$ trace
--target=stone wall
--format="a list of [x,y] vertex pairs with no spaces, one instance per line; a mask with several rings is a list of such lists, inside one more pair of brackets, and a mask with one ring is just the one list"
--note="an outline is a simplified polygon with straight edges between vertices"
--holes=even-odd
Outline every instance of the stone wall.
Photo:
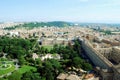
[[102,55],[96,51],[95,52],[94,47],[93,49],[89,42],[85,41],[85,43],[83,40],[82,45],[82,46],[89,58],[91,59],[95,66],[99,66],[101,68],[105,69],[109,69],[110,70],[112,66],[112,63],[107,60],[109,59],[107,59]]

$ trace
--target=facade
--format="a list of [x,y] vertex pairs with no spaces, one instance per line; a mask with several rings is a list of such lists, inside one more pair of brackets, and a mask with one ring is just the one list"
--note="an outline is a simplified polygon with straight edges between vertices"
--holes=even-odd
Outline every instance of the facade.
[[41,40],[40,41],[42,45],[49,45],[60,44],[67,45],[69,41],[68,39],[62,38],[45,38]]

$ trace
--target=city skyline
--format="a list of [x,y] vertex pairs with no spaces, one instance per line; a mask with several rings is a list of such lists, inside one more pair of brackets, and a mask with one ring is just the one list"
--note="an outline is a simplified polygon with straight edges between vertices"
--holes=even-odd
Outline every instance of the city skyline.
[[11,21],[66,21],[83,22],[100,23],[120,23],[120,14],[119,16],[120,10],[120,1],[118,0],[103,0],[99,1],[91,0],[43,0],[45,1],[39,0],[11,0],[13,1],[7,0],[5,0],[0,2],[0,22]]

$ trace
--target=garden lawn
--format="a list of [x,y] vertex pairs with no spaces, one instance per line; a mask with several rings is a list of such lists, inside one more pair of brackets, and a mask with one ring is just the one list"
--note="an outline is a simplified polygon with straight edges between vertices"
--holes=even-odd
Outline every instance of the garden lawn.
[[21,68],[17,71],[22,74],[26,72],[31,70],[36,71],[37,71],[37,68],[30,66],[25,65],[21,67]]
[[11,67],[7,69],[3,70],[0,70],[0,76],[5,75],[10,72],[13,72],[15,69],[15,67],[13,63],[9,63],[11,64]]
[[46,45],[42,47],[49,49],[48,50],[50,51],[53,47],[53,45]]

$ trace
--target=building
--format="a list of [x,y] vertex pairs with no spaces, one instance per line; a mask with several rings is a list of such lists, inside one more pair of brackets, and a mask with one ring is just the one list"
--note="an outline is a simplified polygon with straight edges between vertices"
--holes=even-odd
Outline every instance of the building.
[[[100,48],[102,50],[104,50],[100,52],[99,50],[99,48],[94,48],[91,42],[90,42],[86,39],[85,38],[82,42],[82,46],[85,51],[87,56],[88,56],[95,66],[101,67],[100,68],[100,70],[98,70],[99,74],[102,76],[102,80],[120,80],[120,64],[119,66],[120,62],[120,51],[119,47],[115,47],[106,49],[102,48],[102,49]],[[118,64],[113,64],[115,63],[114,62],[117,63]],[[111,61],[115,61],[113,62]]]

